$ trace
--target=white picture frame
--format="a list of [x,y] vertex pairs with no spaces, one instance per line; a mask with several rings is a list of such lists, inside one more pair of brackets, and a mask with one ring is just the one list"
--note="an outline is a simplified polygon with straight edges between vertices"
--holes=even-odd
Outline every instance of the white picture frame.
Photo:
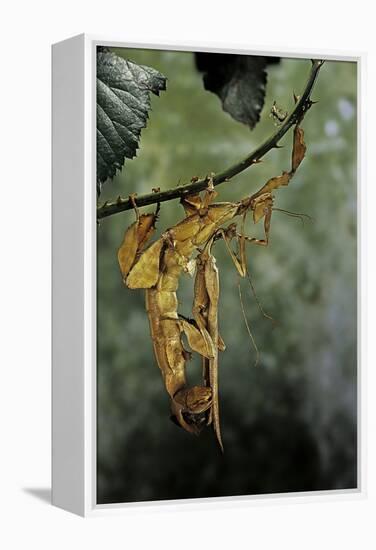
[[[365,417],[365,376],[361,354],[363,338],[364,298],[360,290],[364,284],[364,273],[360,269],[363,248],[362,235],[364,224],[362,197],[364,181],[363,137],[364,115],[361,109],[363,90],[365,55],[315,51],[291,51],[253,50],[249,47],[236,48],[223,44],[138,44],[83,34],[52,45],[52,158],[53,276],[52,427],[52,501],[54,505],[83,516],[113,513],[121,508],[128,511],[135,507],[178,507],[258,505],[260,501],[289,502],[335,499],[364,498],[366,491],[365,442],[363,437]],[[96,500],[96,215],[95,173],[96,169],[96,122],[95,83],[96,49],[98,45],[132,48],[241,53],[252,55],[274,55],[301,58],[318,58],[357,62],[358,69],[358,321],[358,488],[349,490],[236,497],[225,497],[144,503],[122,503],[110,505],[97,505]]]

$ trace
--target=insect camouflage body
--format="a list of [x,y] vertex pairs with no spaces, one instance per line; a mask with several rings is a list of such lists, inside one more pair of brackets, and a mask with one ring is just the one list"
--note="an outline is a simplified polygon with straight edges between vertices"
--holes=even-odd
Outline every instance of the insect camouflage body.
[[[184,219],[163,233],[156,241],[146,248],[146,244],[154,232],[157,213],[139,214],[135,205],[137,219],[126,231],[117,255],[124,283],[130,289],[145,289],[146,307],[155,357],[162,374],[165,387],[171,399],[171,409],[173,420],[188,432],[198,434],[206,425],[212,425],[220,446],[223,451],[219,417],[218,384],[218,351],[226,349],[218,330],[218,318],[219,282],[218,271],[212,249],[216,240],[223,239],[239,274],[244,277],[247,272],[245,250],[245,242],[263,245],[268,245],[271,216],[273,208],[273,190],[288,184],[305,155],[304,131],[296,124],[294,133],[291,170],[269,180],[258,192],[237,202],[213,202],[217,194],[214,190],[212,179],[208,177],[208,186],[202,198],[199,194],[188,196],[181,200],[186,215]],[[178,313],[177,291],[180,276],[185,272],[195,276],[192,319],[186,319]],[[203,371],[202,385],[189,386],[186,374],[186,365],[193,351],[202,357]],[[244,223],[247,212],[252,212],[254,224],[264,219],[264,239],[258,239],[244,235]],[[243,218],[242,231],[238,232],[236,223],[231,220],[239,216]],[[185,349],[182,338],[184,333],[190,350]],[[236,253],[230,243],[234,238],[237,244]],[[227,222],[232,222],[225,228]]]

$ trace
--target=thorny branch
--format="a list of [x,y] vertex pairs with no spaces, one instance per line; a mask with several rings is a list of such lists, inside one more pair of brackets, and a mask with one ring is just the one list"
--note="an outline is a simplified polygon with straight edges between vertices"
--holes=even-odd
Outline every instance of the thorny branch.
[[[273,135],[272,135],[243,160],[233,165],[219,174],[214,175],[212,180],[214,187],[229,180],[259,161],[267,153],[274,148],[278,148],[278,143],[290,128],[294,125],[301,122],[307,112],[314,103],[310,98],[319,71],[324,62],[323,60],[312,60],[312,67],[304,90],[291,113]],[[154,192],[137,197],[135,201],[138,207],[164,202],[173,199],[180,198],[200,192],[206,188],[209,180],[209,176],[193,182],[189,184],[182,185],[163,191]],[[102,205],[97,208],[97,220],[134,208],[134,199],[118,197],[117,201],[111,202],[107,201]]]

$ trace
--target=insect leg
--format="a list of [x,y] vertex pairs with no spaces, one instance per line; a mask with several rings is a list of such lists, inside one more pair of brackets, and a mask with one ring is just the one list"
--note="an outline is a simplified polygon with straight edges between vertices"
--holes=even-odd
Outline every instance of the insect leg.
[[[208,245],[208,256],[205,262],[205,281],[206,289],[209,299],[209,303],[207,319],[207,327],[212,340],[217,343],[219,339],[218,324],[219,281],[219,275],[214,256],[211,253],[211,247],[213,239]],[[209,359],[209,375],[210,385],[212,392],[212,399],[211,414],[214,430],[220,447],[223,453],[223,446],[220,426],[219,407],[218,384],[218,345],[215,349],[215,354],[213,358]]]

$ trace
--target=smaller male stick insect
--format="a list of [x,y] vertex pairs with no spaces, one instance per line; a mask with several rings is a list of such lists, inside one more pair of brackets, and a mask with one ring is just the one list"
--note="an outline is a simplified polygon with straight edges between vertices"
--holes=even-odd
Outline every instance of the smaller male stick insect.
[[207,242],[196,258],[196,274],[194,288],[193,315],[198,327],[202,331],[207,331],[213,344],[214,355],[211,357],[202,356],[204,386],[211,388],[211,407],[205,412],[206,425],[213,424],[214,431],[220,447],[223,453],[223,446],[220,427],[219,412],[218,383],[218,351],[225,351],[225,345],[218,331],[219,276],[216,261],[211,251],[214,242],[217,237],[217,231]]

